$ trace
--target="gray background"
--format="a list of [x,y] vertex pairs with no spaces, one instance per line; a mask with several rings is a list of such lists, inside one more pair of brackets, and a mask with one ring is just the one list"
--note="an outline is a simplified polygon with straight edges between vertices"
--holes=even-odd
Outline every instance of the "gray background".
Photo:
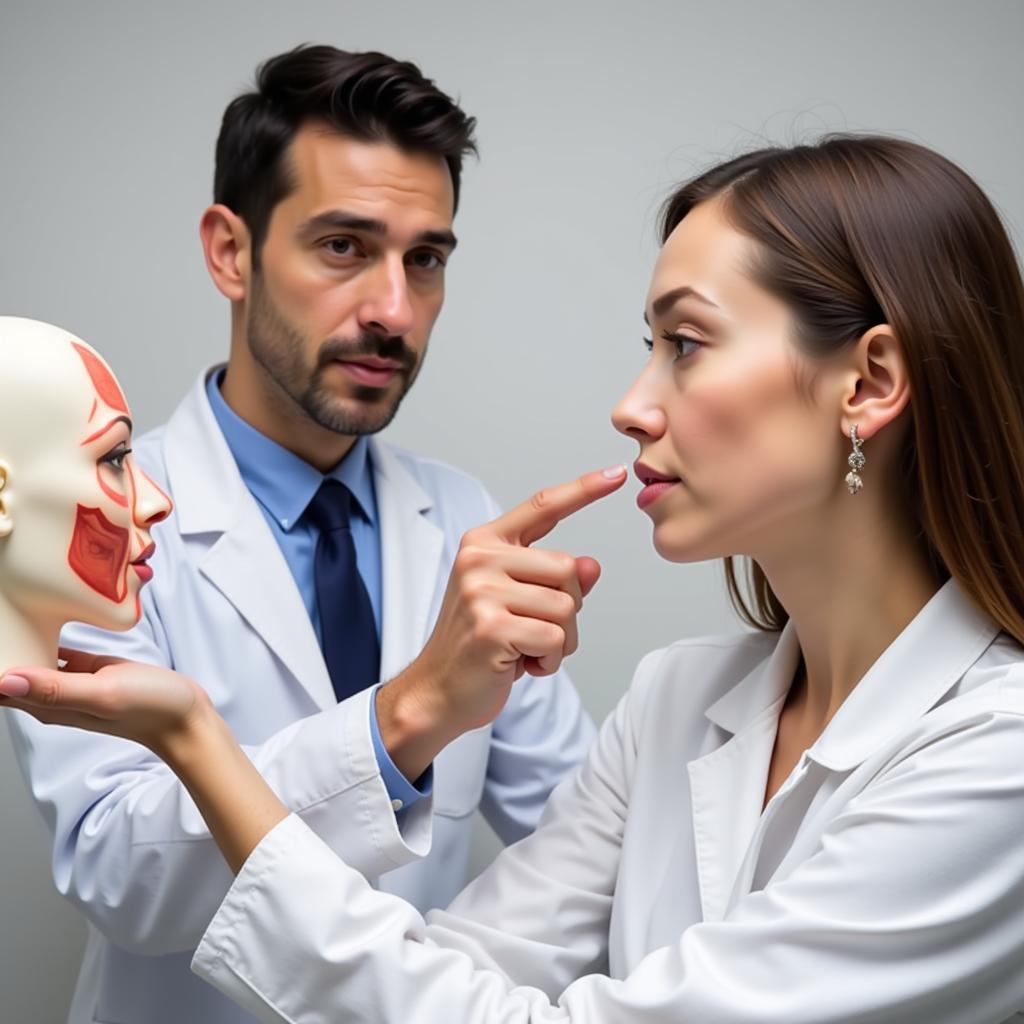
[[[206,277],[197,236],[198,215],[210,198],[213,145],[223,106],[250,81],[256,61],[305,40],[379,50],[416,61],[478,118],[482,160],[467,167],[448,297],[424,372],[388,435],[391,440],[456,463],[482,477],[505,505],[584,469],[633,459],[635,447],[612,431],[608,412],[643,363],[641,307],[653,257],[656,208],[670,186],[702,165],[762,141],[799,141],[827,129],[872,129],[904,133],[959,160],[989,191],[1019,241],[1024,220],[1024,153],[1020,108],[1024,92],[1024,4],[1017,2],[727,2],[403,3],[134,3],[2,1],[0,27],[0,312],[52,320],[94,343],[115,366],[143,430],[164,420],[202,367],[226,354],[229,310]],[[632,487],[559,528],[555,544],[602,559],[606,576],[584,612],[582,649],[569,666],[596,719],[612,708],[641,653],[681,635],[734,628],[717,565],[674,567],[657,561]],[[50,889],[45,838],[0,729],[0,1018],[21,1024],[63,1021],[83,934],[81,920]],[[476,861],[485,862],[493,847],[482,831]]]

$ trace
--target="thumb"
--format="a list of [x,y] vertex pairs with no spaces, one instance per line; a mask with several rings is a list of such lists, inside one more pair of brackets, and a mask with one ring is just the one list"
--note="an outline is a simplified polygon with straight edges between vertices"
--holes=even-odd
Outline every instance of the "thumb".
[[601,574],[601,566],[597,560],[588,556],[580,556],[575,559],[582,597],[586,597],[596,584]]

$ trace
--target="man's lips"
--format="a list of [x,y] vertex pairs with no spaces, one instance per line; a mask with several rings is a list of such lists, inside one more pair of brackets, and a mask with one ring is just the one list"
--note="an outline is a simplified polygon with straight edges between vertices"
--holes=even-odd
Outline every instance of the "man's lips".
[[360,383],[372,387],[386,387],[402,369],[402,365],[396,361],[367,356],[352,360],[336,360],[337,364],[341,366],[347,373]]
[[151,567],[146,564],[147,560],[152,557],[156,549],[155,543],[151,542],[140,554],[137,558],[130,563],[132,567],[143,582],[147,582],[153,578],[153,571]]
[[634,463],[634,471],[636,475],[644,485],[637,497],[637,504],[640,509],[645,509],[674,486],[679,483],[680,479],[653,469],[642,462],[638,461]]

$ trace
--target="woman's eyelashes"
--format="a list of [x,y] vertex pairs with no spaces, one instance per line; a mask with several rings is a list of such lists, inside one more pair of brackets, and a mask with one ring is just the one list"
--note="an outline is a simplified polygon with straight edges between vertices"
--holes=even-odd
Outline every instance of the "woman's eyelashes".
[[[699,340],[683,333],[665,330],[658,336],[675,349],[675,359],[683,359],[693,354],[703,343]],[[649,352],[653,351],[654,343],[652,338],[645,337],[643,341]]]

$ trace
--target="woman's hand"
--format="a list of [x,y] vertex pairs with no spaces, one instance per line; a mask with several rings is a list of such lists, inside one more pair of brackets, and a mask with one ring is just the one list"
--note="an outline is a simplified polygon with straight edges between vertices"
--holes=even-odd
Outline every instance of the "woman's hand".
[[23,710],[43,723],[76,727],[129,739],[147,746],[177,774],[193,798],[230,867],[236,873],[261,840],[289,811],[266,784],[217,712],[205,691],[191,679],[165,668],[62,650],[65,669],[11,668],[0,679],[0,705]]
[[0,705],[20,709],[44,723],[71,726],[125,738],[144,745],[166,760],[183,738],[217,714],[205,692],[195,681],[166,668],[91,655],[76,651],[62,650],[61,655],[67,666],[62,670],[33,667],[11,668],[0,679]]

